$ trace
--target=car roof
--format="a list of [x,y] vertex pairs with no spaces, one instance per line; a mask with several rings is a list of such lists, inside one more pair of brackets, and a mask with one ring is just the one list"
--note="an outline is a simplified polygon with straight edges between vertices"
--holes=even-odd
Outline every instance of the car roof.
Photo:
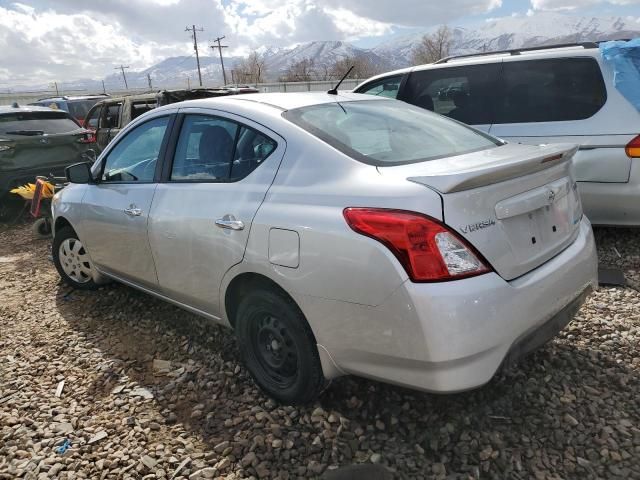
[[57,112],[68,113],[61,110],[58,110],[47,107],[35,106],[9,106],[5,105],[0,107],[0,114],[16,113],[21,112]]
[[339,92],[335,95],[324,92],[291,92],[287,93],[255,93],[248,95],[241,95],[207,98],[180,102],[181,105],[192,107],[207,107],[228,105],[229,106],[242,102],[252,102],[269,106],[284,111],[308,106],[340,102],[365,100],[388,101],[389,99],[362,94],[358,94],[347,92]]
[[358,89],[363,85],[368,84],[377,80],[413,72],[457,66],[491,63],[498,63],[504,59],[511,58],[515,60],[522,61],[544,58],[559,58],[581,56],[599,57],[599,50],[596,44],[591,42],[585,42],[585,43],[550,46],[530,47],[526,48],[492,52],[479,52],[467,55],[451,56],[434,63],[418,65],[383,73],[369,78],[357,86],[354,90]]
[[105,99],[111,97],[107,94],[93,94],[89,95],[65,96],[46,97],[38,99],[37,102],[58,101],[86,100],[99,99],[103,98]]

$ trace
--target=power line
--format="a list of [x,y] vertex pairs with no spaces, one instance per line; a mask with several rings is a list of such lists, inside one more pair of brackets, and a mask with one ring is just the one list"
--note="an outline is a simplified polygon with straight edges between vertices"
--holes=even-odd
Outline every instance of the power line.
[[123,66],[122,64],[118,67],[113,68],[117,70],[121,70],[125,86],[125,89],[128,89],[128,86],[126,77],[124,69],[127,68],[127,69],[131,67],[127,66]]
[[205,30],[202,28],[196,29],[195,25],[191,25],[193,26],[191,28],[187,27],[186,26],[185,31],[189,31],[192,32],[193,36],[194,44],[194,48],[196,56],[198,73],[199,81],[199,85],[202,86],[202,80],[200,67],[199,56],[197,41],[197,33],[195,32],[199,31],[201,32]]
[[228,46],[226,45],[221,45],[221,40],[225,38],[225,36],[221,36],[212,41],[217,42],[217,46],[213,45],[209,47],[213,49],[217,48],[219,52],[220,60],[222,69],[224,86],[225,85],[227,84],[226,74],[224,66],[223,58],[222,53],[222,48],[228,48]]

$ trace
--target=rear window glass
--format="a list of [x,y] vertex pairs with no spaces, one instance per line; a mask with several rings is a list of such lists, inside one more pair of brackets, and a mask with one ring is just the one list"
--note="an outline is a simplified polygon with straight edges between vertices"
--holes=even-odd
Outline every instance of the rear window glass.
[[599,66],[595,58],[570,58],[508,62],[504,62],[503,67],[504,88],[500,100],[495,123],[511,123],[569,121],[586,119],[595,114],[606,102],[606,89]]
[[89,111],[100,99],[78,100],[68,101],[67,104],[69,113],[75,118],[80,120],[84,119]]
[[502,144],[498,140],[461,124],[419,108],[395,100],[381,101],[369,101],[365,100],[317,105],[295,109],[283,113],[284,117],[346,154],[357,160],[373,165],[384,166],[414,163],[491,148]]
[[61,111],[54,111],[48,112],[19,112],[0,115],[0,133],[24,135],[54,134],[70,132],[80,128],[78,124],[65,112]]

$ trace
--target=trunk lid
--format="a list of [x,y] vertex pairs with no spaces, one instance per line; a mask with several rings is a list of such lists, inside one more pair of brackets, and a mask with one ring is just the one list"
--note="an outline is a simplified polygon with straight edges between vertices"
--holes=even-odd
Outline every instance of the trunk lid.
[[571,167],[571,159],[578,148],[574,145],[552,145],[540,146],[507,144],[503,146],[478,152],[408,165],[378,168],[382,175],[400,176],[410,181],[424,185],[438,192],[442,199],[443,221],[462,236],[479,251],[503,278],[511,280],[525,274],[558,254],[574,241],[578,233],[582,209]]

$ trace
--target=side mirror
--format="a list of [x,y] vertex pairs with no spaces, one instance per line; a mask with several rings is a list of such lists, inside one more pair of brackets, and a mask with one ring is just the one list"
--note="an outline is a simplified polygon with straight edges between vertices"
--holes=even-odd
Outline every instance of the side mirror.
[[92,183],[92,179],[90,165],[87,163],[81,162],[83,163],[77,163],[70,166],[65,169],[66,176],[67,180],[71,183],[81,184],[85,184]]

